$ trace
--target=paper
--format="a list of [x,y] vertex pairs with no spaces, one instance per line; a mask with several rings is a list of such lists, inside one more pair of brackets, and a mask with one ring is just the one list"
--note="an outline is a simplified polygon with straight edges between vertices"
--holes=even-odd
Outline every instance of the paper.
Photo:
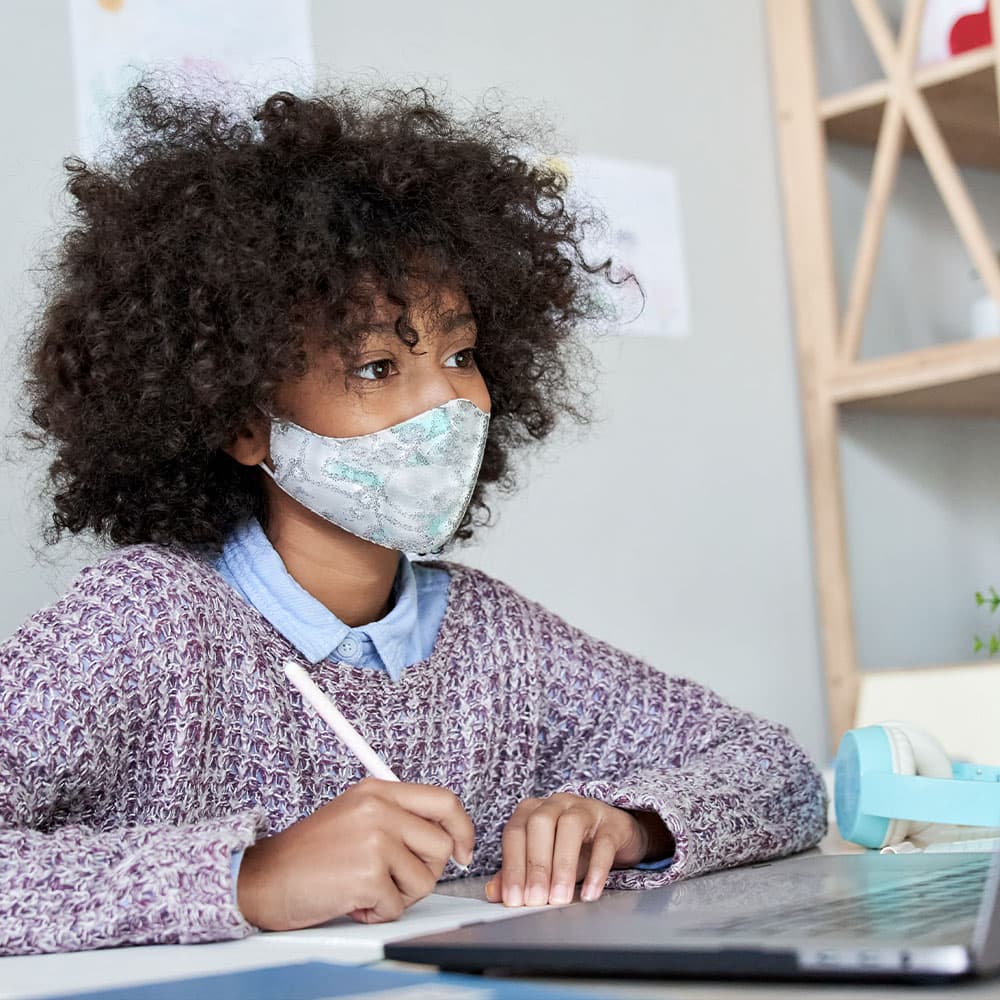
[[277,7],[269,0],[240,0],[239,4],[208,0],[71,0],[70,7],[79,155],[91,160],[110,137],[108,119],[122,93],[151,65],[182,78],[191,92],[221,97],[219,81],[229,81],[234,101],[241,104],[245,88],[260,99],[279,89],[299,90],[313,86],[314,61],[308,0],[285,0]]
[[944,61],[951,58],[949,36],[956,21],[963,16],[979,14],[983,11],[985,0],[926,0],[916,62],[919,67]]
[[480,899],[441,895],[435,893],[424,898],[405,911],[398,920],[379,924],[358,923],[347,917],[340,918],[318,927],[291,932],[274,932],[261,934],[257,939],[261,944],[278,948],[288,944],[316,946],[315,956],[346,964],[362,964],[382,959],[385,944],[391,941],[451,930],[468,924],[505,919],[536,912],[540,908],[524,907],[507,907]]
[[688,293],[683,252],[682,229],[676,179],[672,170],[658,165],[589,155],[549,158],[545,164],[568,177],[566,203],[574,212],[594,206],[607,219],[603,231],[585,225],[582,251],[588,263],[598,263],[610,256],[614,259],[612,274],[617,278],[633,273],[645,295],[645,303],[634,280],[614,288],[601,277],[595,282],[601,296],[610,297],[621,317],[617,333],[651,336],[677,337],[689,334]]

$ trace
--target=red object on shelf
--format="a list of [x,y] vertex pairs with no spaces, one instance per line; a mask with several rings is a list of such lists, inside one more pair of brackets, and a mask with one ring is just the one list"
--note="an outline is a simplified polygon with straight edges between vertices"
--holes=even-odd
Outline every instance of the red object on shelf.
[[954,24],[949,35],[949,48],[952,55],[956,55],[977,48],[988,45],[992,42],[992,35],[989,10],[989,4],[988,0],[982,11],[960,17]]

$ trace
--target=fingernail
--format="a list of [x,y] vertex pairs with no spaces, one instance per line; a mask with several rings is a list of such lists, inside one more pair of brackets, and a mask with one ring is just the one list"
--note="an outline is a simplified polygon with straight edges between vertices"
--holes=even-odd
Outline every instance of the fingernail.
[[527,906],[542,906],[546,905],[547,899],[545,890],[537,886],[530,886],[527,892],[526,901]]
[[485,894],[488,901],[492,902],[496,901],[497,889],[494,881],[490,881],[485,886]]
[[512,906],[521,906],[523,903],[521,887],[516,886],[512,886],[507,891],[504,898],[505,905]]
[[561,884],[553,887],[550,896],[550,902],[554,904],[560,904],[569,903],[572,899],[572,888],[566,885]]
[[581,899],[585,901],[594,901],[599,897],[600,893],[599,888],[589,885],[584,887],[581,893]]

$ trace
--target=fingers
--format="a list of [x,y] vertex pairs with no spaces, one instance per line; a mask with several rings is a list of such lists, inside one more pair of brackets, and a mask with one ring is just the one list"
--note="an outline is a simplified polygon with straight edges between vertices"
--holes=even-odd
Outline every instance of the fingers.
[[368,898],[363,899],[356,907],[349,912],[349,916],[357,922],[366,923],[378,923],[395,921],[404,912],[406,905],[400,892],[393,880],[386,872],[385,877],[370,886]]
[[586,801],[576,796],[556,795],[544,800],[528,799],[520,803],[504,831],[502,839],[503,863],[500,875],[500,894],[505,906],[527,905],[532,906],[570,902],[572,898],[583,844],[589,838],[592,819]]
[[486,898],[491,901],[501,901],[507,906],[559,904],[571,902],[577,880],[584,879],[581,897],[586,900],[597,899],[601,894],[620,849],[630,836],[634,822],[627,813],[599,801],[561,792],[546,799],[526,799],[519,804],[502,834],[502,869],[486,886]]
[[502,834],[502,866],[500,874],[500,887],[503,904],[509,906],[520,906],[524,904],[524,894],[526,855],[526,824],[529,813],[537,807],[538,800],[528,799],[520,802]]
[[453,840],[440,825],[400,809],[402,822],[399,828],[400,835],[405,846],[428,867],[436,881],[441,877],[454,848]]
[[[561,814],[558,819],[552,856],[551,884],[549,888],[547,901],[554,904],[571,903],[578,878],[578,869],[585,840],[590,840],[590,818],[583,810],[573,808]],[[531,842],[529,833],[529,851]]]
[[407,908],[433,891],[437,880],[433,872],[407,846],[389,835],[384,835],[375,846],[378,851],[380,872],[378,877],[370,877],[364,881],[366,888],[355,900],[350,915],[357,921],[367,923],[389,922],[398,919]]
[[581,891],[581,898],[585,901],[592,901],[598,899],[603,891],[615,859],[618,848],[616,840],[607,833],[597,835],[591,845],[589,863]]
[[[401,842],[415,858],[423,862],[435,881],[440,877],[454,849],[454,841],[441,825],[412,812],[390,796],[384,797],[377,795],[367,795],[359,809],[362,815],[367,814],[366,826],[377,834],[381,831],[391,831],[393,839]],[[380,848],[371,847],[373,853],[380,854]]]
[[552,806],[542,805],[529,815],[526,825],[525,850],[525,886],[524,903],[529,906],[544,906],[548,901],[549,894],[554,841],[557,823],[561,818]]
[[[406,846],[399,844],[395,850],[389,852],[386,858],[389,871],[400,895],[403,908],[407,908],[433,891],[438,877]],[[401,914],[397,913],[392,919],[396,919]]]
[[237,879],[237,902],[246,920],[261,929],[290,930],[317,924],[344,914],[365,922],[395,920],[412,903],[431,893],[451,854],[467,859],[473,847],[473,825],[456,797],[446,789],[365,779],[281,832],[260,840],[245,850]]
[[448,789],[422,784],[381,781],[367,777],[357,787],[370,783],[378,783],[376,793],[395,802],[404,809],[439,825],[452,839],[452,848],[447,852],[463,865],[471,862],[475,835],[472,821],[457,796]]
[[577,870],[582,846],[588,831],[589,819],[584,810],[572,805],[567,807],[557,800],[549,800],[538,807],[527,817],[525,844],[525,884],[524,903],[530,907],[571,902],[577,878]]

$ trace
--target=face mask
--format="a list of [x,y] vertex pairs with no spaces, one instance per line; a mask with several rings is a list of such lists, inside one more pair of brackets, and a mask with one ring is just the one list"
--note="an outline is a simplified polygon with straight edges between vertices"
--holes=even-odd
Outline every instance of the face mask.
[[486,444],[489,416],[469,400],[456,399],[388,428],[360,436],[340,438],[318,435],[293,423],[276,419],[271,428],[270,453],[275,469],[260,465],[281,489],[316,514],[355,535],[391,549],[420,554],[437,551],[455,534],[472,497]]

